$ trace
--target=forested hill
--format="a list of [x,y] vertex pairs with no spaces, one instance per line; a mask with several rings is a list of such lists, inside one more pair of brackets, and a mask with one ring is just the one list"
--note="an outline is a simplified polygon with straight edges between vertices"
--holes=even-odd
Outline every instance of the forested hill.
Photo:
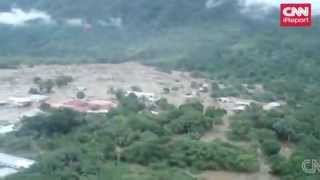
[[[250,6],[246,5],[239,0],[199,0],[195,1],[187,0],[137,0],[133,2],[129,0],[97,0],[93,1],[81,0],[76,1],[68,0],[57,0],[53,1],[45,0],[0,0],[0,40],[1,44],[0,53],[0,63],[11,63],[24,62],[33,63],[37,60],[43,63],[47,62],[62,63],[79,61],[84,62],[117,62],[131,60],[137,60],[167,68],[175,68],[213,72],[224,78],[234,76],[243,79],[258,81],[266,78],[272,80],[282,77],[289,77],[294,80],[310,83],[318,82],[319,66],[319,42],[320,22],[318,17],[314,17],[313,28],[283,28],[279,27],[278,9],[254,4]],[[9,20],[2,17],[10,16]]]
[[[22,10],[26,13],[30,13],[30,9],[36,9],[51,17],[52,24],[41,23],[37,21],[31,22],[23,26],[14,26],[6,24],[0,24],[0,39],[3,44],[0,51],[1,55],[8,55],[57,56],[75,55],[94,56],[102,58],[108,57],[123,56],[126,50],[130,49],[129,45],[132,45],[139,49],[143,50],[145,43],[152,42],[157,38],[169,38],[172,36],[180,35],[177,38],[193,41],[199,33],[209,35],[213,33],[210,28],[230,25],[232,29],[248,29],[245,24],[255,23],[249,20],[246,15],[239,12],[239,5],[232,0],[221,1],[216,7],[208,7],[207,0],[187,1],[189,0],[170,0],[166,1],[158,0],[154,1],[146,0],[137,0],[133,3],[128,0],[121,0],[117,1],[109,0],[97,0],[93,2],[85,0],[75,2],[70,0],[59,0],[55,1],[41,0],[29,0],[9,1],[5,0],[0,2],[0,9],[4,12],[9,12],[14,8],[18,8]],[[185,46],[172,38],[171,42],[157,46],[156,49],[160,51],[168,45],[172,43],[177,43],[177,46]],[[184,34],[179,35],[179,30],[189,28]],[[194,35],[187,35],[186,33],[194,33]],[[203,30],[208,30],[205,32],[198,32]],[[188,47],[181,47],[184,49]]]
[[236,46],[236,48],[247,48],[257,42],[250,40],[258,36],[264,38],[268,41],[274,40],[270,34],[280,41],[287,36],[291,36],[281,44],[293,41],[301,41],[302,35],[314,40],[314,35],[319,28],[316,22],[311,34],[309,30],[299,30],[295,32],[279,29],[278,24],[278,10],[261,6],[247,6],[235,0],[199,0],[195,1],[185,0],[137,0],[133,2],[129,0],[97,0],[93,1],[81,0],[76,1],[68,0],[57,0],[53,1],[45,0],[1,0],[0,5],[0,11],[15,16],[19,16],[20,22],[4,22],[0,15],[0,39],[1,43],[0,56],[89,56],[104,59],[129,59],[154,58],[178,54],[184,54],[192,49],[199,48],[203,46],[217,47],[221,49],[225,47]]
[[320,29],[320,22],[318,17],[314,17],[313,28],[279,28],[279,9],[256,4],[246,5],[243,0],[199,0],[195,1],[185,0],[137,0],[133,2],[129,0],[97,0],[93,1],[81,0],[76,1],[68,0],[57,0],[53,1],[45,0],[1,0],[0,5],[0,57],[0,64],[22,62],[35,63],[35,61],[61,63],[72,62],[117,62],[131,60],[137,60],[160,66],[165,69],[174,68],[214,72],[220,77],[235,76],[239,78],[260,81],[265,78],[272,80],[282,77],[289,77],[297,81],[312,83],[318,82],[319,68],[319,61],[320,51],[316,48],[320,47],[319,35]]

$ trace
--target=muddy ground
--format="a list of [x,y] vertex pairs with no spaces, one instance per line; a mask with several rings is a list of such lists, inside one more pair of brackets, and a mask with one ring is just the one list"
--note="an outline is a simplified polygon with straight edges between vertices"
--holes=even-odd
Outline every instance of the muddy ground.
[[[154,68],[136,63],[124,63],[120,64],[96,64],[74,65],[42,65],[31,67],[22,67],[18,69],[0,69],[0,100],[5,100],[9,97],[23,97],[28,96],[28,92],[31,87],[35,87],[33,80],[34,77],[40,77],[43,79],[53,79],[58,76],[63,75],[73,76],[74,82],[63,88],[54,88],[54,92],[49,95],[49,101],[58,102],[75,97],[79,88],[86,88],[85,94],[92,99],[108,99],[113,98],[113,95],[107,91],[111,88],[129,90],[131,86],[139,86],[143,91],[155,93],[156,95],[167,98],[170,103],[178,105],[184,103],[187,98],[186,94],[196,90],[190,87],[191,81],[210,84],[210,81],[203,79],[196,79],[191,77],[190,73],[175,71],[171,73],[167,73],[158,71]],[[13,118],[33,109],[28,108],[16,110],[8,109],[2,109],[2,111],[0,106],[1,119],[9,120],[11,117]],[[199,98],[207,105],[215,104],[208,93],[199,94]],[[168,95],[163,93],[163,88],[174,88],[175,86],[179,89],[175,91],[171,91]]]
[[[59,102],[68,99],[75,98],[79,88],[86,88],[85,94],[88,98],[95,99],[107,99],[114,98],[114,95],[107,91],[111,88],[129,90],[133,86],[139,86],[143,91],[155,93],[157,95],[165,98],[171,103],[177,105],[184,103],[189,97],[185,95],[197,90],[190,87],[192,80],[201,84],[206,84],[210,85],[212,82],[208,80],[199,78],[193,78],[190,73],[175,71],[171,73],[161,72],[152,67],[146,66],[136,63],[125,63],[121,64],[97,64],[75,65],[42,65],[31,67],[22,67],[18,69],[0,69],[0,101],[9,99],[7,97],[24,97],[29,95],[28,92],[31,87],[35,87],[33,81],[34,77],[40,77],[43,79],[53,79],[58,76],[63,75],[73,76],[74,82],[63,88],[54,88],[53,93],[49,95],[49,101],[54,102]],[[239,173],[219,171],[215,171],[205,172],[200,175],[201,179],[208,180],[274,180],[276,178],[268,174],[268,167],[262,159],[260,162],[261,167],[261,171],[256,173]],[[0,107],[0,122],[6,121],[11,122],[16,122],[19,117],[25,113],[32,111],[35,107],[23,108],[8,108]],[[229,129],[229,123],[228,116],[226,116],[222,125],[216,127],[202,138],[202,141],[207,142],[218,139],[232,143],[226,137],[226,133]],[[217,106],[216,101],[210,97],[211,90],[206,93],[200,93],[198,97],[206,106]],[[179,89],[175,91],[171,91],[168,95],[164,93],[163,88],[167,88],[171,89],[175,87]]]

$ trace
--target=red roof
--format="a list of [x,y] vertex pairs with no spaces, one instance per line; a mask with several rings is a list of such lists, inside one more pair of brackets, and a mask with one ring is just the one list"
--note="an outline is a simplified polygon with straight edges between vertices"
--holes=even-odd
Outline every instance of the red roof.
[[62,107],[69,108],[75,110],[75,111],[84,112],[93,111],[106,110],[108,111],[117,106],[117,105],[115,102],[107,100],[95,100],[89,101],[75,100],[72,100],[64,102],[59,106]]

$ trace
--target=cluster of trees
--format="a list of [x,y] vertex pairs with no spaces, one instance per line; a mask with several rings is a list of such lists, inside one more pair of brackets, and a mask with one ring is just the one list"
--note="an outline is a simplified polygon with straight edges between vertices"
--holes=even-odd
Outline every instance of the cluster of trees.
[[[301,168],[302,162],[307,159],[316,159],[319,155],[319,151],[316,149],[320,147],[319,134],[317,128],[318,128],[317,115],[319,112],[313,103],[319,102],[317,98],[314,102],[304,102],[301,107],[291,106],[271,111],[263,111],[261,107],[255,106],[250,107],[247,111],[235,116],[231,124],[232,131],[230,133],[230,138],[237,140],[243,140],[256,142],[259,146],[263,153],[267,156],[272,168],[272,172],[286,180],[293,179],[303,179],[308,176],[311,179],[319,179],[319,174],[306,174]],[[291,144],[293,152],[287,159],[288,154],[280,154],[281,144]]]
[[[226,143],[215,141],[209,143],[199,141],[193,138],[190,133],[195,132],[201,134],[213,127],[210,119],[222,117],[225,113],[219,109],[209,108],[206,112],[201,103],[195,102],[182,105],[178,108],[170,105],[171,109],[164,110],[158,115],[154,115],[147,111],[141,102],[134,95],[126,96],[119,95],[120,106],[108,114],[94,115],[86,115],[65,109],[55,110],[49,110],[45,113],[32,117],[23,120],[19,130],[6,136],[0,136],[0,143],[5,146],[20,143],[28,138],[33,139],[24,143],[31,143],[30,148],[19,150],[20,153],[29,154],[31,150],[38,163],[31,168],[16,175],[8,177],[7,180],[32,179],[72,179],[76,180],[83,179],[136,179],[153,179],[192,180],[195,178],[186,173],[187,169],[210,170],[230,170],[250,172],[258,170],[257,158],[254,150],[245,149]],[[129,171],[125,168],[135,168],[135,164],[140,164],[137,168],[141,168],[140,173]]]
[[73,77],[64,75],[60,75],[62,76],[59,76],[54,79],[43,79],[40,77],[36,77],[33,79],[33,83],[38,87],[36,88],[30,88],[29,93],[32,94],[47,94],[51,93],[54,87],[56,86],[59,88],[66,86],[70,83],[73,82]]
[[176,167],[185,168],[191,167],[200,170],[226,170],[246,172],[252,172],[257,171],[259,167],[256,155],[253,151],[244,150],[239,147],[217,141],[206,143],[195,140],[191,140],[188,138],[178,139],[169,141],[169,139],[160,139],[143,142],[137,142],[124,151],[124,160],[144,165],[148,165],[161,162],[163,164],[170,167],[172,166]]
[[72,129],[85,123],[85,119],[80,115],[77,113],[69,109],[59,109],[55,110],[51,110],[53,111],[49,113],[44,113],[33,117],[29,117],[25,118],[21,121],[21,127],[17,134],[17,135],[22,136],[31,136],[31,135],[39,137],[48,136],[52,136],[58,134],[64,134],[68,133],[72,131]]

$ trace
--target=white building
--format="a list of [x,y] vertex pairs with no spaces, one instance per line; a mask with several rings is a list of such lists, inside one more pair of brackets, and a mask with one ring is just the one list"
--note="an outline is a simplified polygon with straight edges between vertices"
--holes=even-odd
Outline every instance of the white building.
[[252,104],[254,102],[253,100],[245,99],[238,98],[234,97],[219,97],[221,98],[217,98],[218,102],[225,103],[230,103],[238,105],[244,105],[248,106]]
[[45,95],[32,95],[28,97],[30,98],[29,99],[33,102],[38,102],[36,103],[43,102],[49,99],[49,97]]
[[241,105],[240,106],[232,107],[231,110],[237,112],[245,111],[247,108],[247,106]]
[[31,167],[35,162],[35,161],[23,158],[10,155],[6,154],[0,153],[0,166],[6,167],[8,168],[19,169],[23,169]]
[[283,105],[282,104],[281,102],[271,102],[269,103],[264,105],[263,108],[264,110],[268,111],[279,107]]
[[6,101],[0,101],[0,106],[3,106],[8,104],[8,102]]
[[32,101],[30,98],[24,97],[9,97],[8,99],[10,103],[11,104],[15,106],[22,107],[28,106],[31,105]]
[[28,106],[32,104],[33,103],[38,103],[43,102],[47,100],[48,100],[49,97],[48,96],[40,95],[30,95],[32,96],[22,97],[9,97],[8,100],[9,103],[15,106],[22,107]]
[[14,174],[18,172],[16,169],[10,168],[0,168],[0,179],[10,175]]
[[219,97],[221,98],[217,98],[217,100],[222,108],[223,108],[228,111],[233,111],[238,112],[246,110],[251,104],[255,102],[255,101],[247,99],[243,99],[234,97]]
[[145,98],[150,101],[154,102],[159,100],[161,98],[157,96],[153,93],[141,92],[131,91],[127,91],[126,95],[129,96],[127,95],[133,94],[139,98]]
[[15,125],[14,124],[10,124],[10,125],[1,126],[0,124],[0,134],[6,134],[15,130],[14,126],[15,128]]

